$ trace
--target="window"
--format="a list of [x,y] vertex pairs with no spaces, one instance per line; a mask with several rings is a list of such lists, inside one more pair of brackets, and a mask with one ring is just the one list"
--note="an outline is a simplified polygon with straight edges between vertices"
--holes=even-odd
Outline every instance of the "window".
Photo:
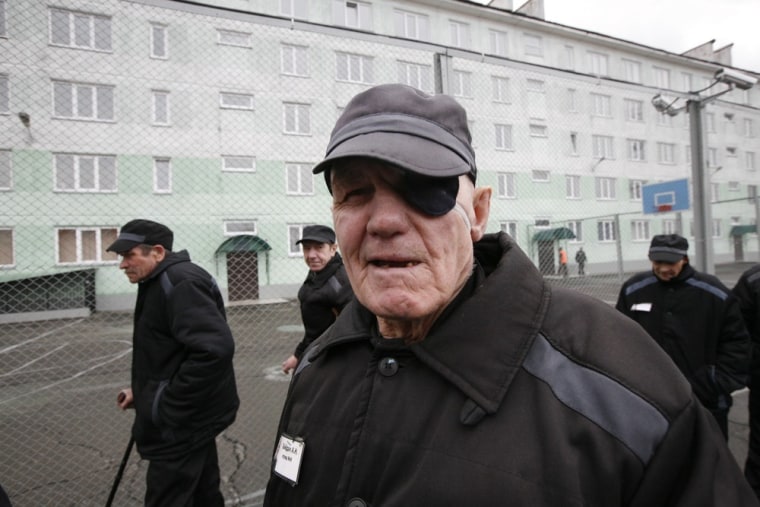
[[570,132],[570,154],[573,155],[578,155],[578,133],[574,132]]
[[304,19],[308,19],[308,0],[280,0],[280,11],[282,15],[293,18]]
[[598,241],[603,242],[610,242],[616,240],[615,226],[615,222],[611,220],[603,220],[597,222]]
[[70,154],[59,153],[54,155],[53,161],[54,165],[55,191],[72,192],[115,192],[117,188],[116,167],[116,160],[114,156],[108,155]]
[[308,76],[308,72],[307,47],[287,44],[283,44],[281,47],[281,71],[283,74],[300,76]]
[[636,139],[627,139],[627,156],[628,160],[640,162],[646,161],[645,150],[645,141]]
[[451,46],[467,49],[471,47],[471,29],[469,24],[454,20],[450,20],[449,23]]
[[732,192],[738,192],[740,189],[740,183],[737,181],[729,181],[728,184],[728,190]]
[[529,124],[529,132],[531,137],[547,137],[547,129],[546,125],[534,124]]
[[15,254],[14,233],[13,229],[7,228],[0,228],[0,267],[6,268],[15,266]]
[[495,124],[495,146],[497,150],[513,150],[512,141],[512,126],[504,124]]
[[677,233],[676,228],[676,222],[672,219],[664,219],[662,222],[662,233],[665,234],[673,234]]
[[658,162],[662,164],[675,164],[675,144],[658,142],[657,144],[658,156]]
[[9,80],[8,75],[0,74],[0,114],[10,112],[10,99]]
[[517,222],[511,221],[503,221],[499,223],[500,231],[504,232],[511,236],[514,241],[517,241],[518,226]]
[[284,133],[305,135],[310,134],[310,105],[306,104],[290,103],[283,103],[283,111]]
[[718,167],[718,152],[716,148],[707,147],[707,158],[706,162],[708,167],[713,168]]
[[588,51],[588,59],[589,73],[598,76],[608,76],[608,55],[592,51]]
[[622,62],[623,63],[625,80],[635,83],[641,83],[641,63],[633,60],[623,59]]
[[314,195],[314,190],[312,168],[311,164],[299,163],[286,163],[286,193],[289,195]]
[[0,0],[0,37],[4,37],[7,36],[7,32],[6,21],[7,17],[6,4],[6,0]]
[[682,74],[682,83],[683,83],[682,87],[683,91],[684,91],[688,92],[693,90],[693,78],[692,74],[684,72]]
[[115,262],[119,259],[116,253],[104,251],[117,237],[117,229],[108,227],[73,227],[56,229],[56,248],[58,264],[86,264],[110,262]]
[[151,58],[164,59],[168,59],[168,29],[166,25],[154,23],[151,23],[151,50],[150,54]]
[[101,121],[114,121],[114,86],[60,81],[53,81],[53,105],[54,117],[60,118],[71,119]]
[[471,73],[462,71],[454,70],[452,74],[452,95],[459,97],[472,97]]
[[747,118],[745,118],[743,122],[744,128],[744,136],[748,138],[752,138],[755,136],[754,131],[754,124],[753,119]]
[[507,36],[506,32],[501,31],[492,29],[488,29],[489,39],[489,47],[492,54],[499,56],[507,56],[508,50]]
[[400,61],[398,63],[398,83],[405,84],[417,88],[423,91],[432,92],[432,66]]
[[419,40],[429,40],[429,21],[427,16],[422,14],[396,9],[394,13],[395,32],[396,36]]
[[605,158],[606,159],[614,159],[613,139],[611,136],[593,135],[592,138],[592,154],[595,159]]
[[642,187],[646,184],[646,180],[629,180],[629,196],[631,200],[636,201],[642,201]]
[[513,173],[498,173],[498,180],[497,197],[502,198],[508,198],[512,199],[516,198],[516,183],[515,179],[516,175]]
[[592,93],[591,95],[592,111],[592,115],[596,116],[607,117],[611,117],[611,98],[610,96]]
[[721,220],[719,219],[712,219],[712,237],[715,238],[720,238],[721,236]]
[[256,168],[256,159],[252,156],[222,156],[222,171],[229,172],[255,172]]
[[748,151],[746,152],[745,153],[745,168],[750,171],[755,171],[756,169],[756,159],[755,152],[752,152]]
[[663,126],[667,126],[669,127],[673,125],[673,117],[667,114],[668,113],[657,112],[657,124]]
[[550,171],[546,170],[531,170],[531,178],[533,182],[538,182],[545,183],[550,181]]
[[527,34],[523,34],[524,51],[526,56],[536,56],[543,57],[543,48],[542,39],[539,35]]
[[8,190],[12,189],[13,184],[11,160],[11,150],[0,150],[0,190]]
[[756,185],[747,185],[747,189],[748,203],[750,204],[754,204],[758,194],[758,186]]
[[67,10],[56,8],[50,8],[50,43],[59,46],[100,51],[112,51],[111,18],[107,16]]
[[595,177],[595,186],[596,198],[600,200],[612,200],[616,199],[616,179],[609,177]]
[[670,89],[670,70],[668,69],[657,67],[653,67],[655,87],[662,89]]
[[252,94],[248,94],[231,92],[220,92],[220,107],[224,109],[254,110],[254,97]]
[[650,239],[649,222],[648,220],[633,220],[631,223],[631,237],[632,241],[647,241]]
[[230,30],[222,29],[217,29],[217,40],[218,44],[232,46],[250,48],[251,46],[251,33]]
[[564,69],[575,70],[575,60],[574,47],[569,45],[564,45]]
[[161,90],[152,90],[152,123],[158,125],[170,125],[170,111],[169,92]]
[[153,161],[153,187],[154,193],[172,193],[172,177],[171,162],[169,158],[161,157],[156,157]]
[[360,83],[372,83],[374,79],[373,72],[373,58],[368,56],[338,52],[336,53],[337,75],[336,80]]
[[580,199],[581,195],[580,184],[581,180],[580,176],[576,175],[566,175],[566,199]]
[[583,230],[582,225],[583,225],[582,221],[578,220],[579,221],[569,221],[566,226],[572,231],[576,238],[569,240],[574,243],[579,243],[583,241]]
[[296,242],[303,236],[303,228],[313,224],[293,224],[288,226],[288,255],[301,257],[302,253],[301,246]]
[[643,122],[643,102],[639,100],[628,99],[624,99],[625,115],[626,120],[631,121],[639,122]]
[[336,25],[365,30],[372,30],[372,7],[370,3],[355,1],[333,0],[333,18]]
[[719,201],[720,193],[720,187],[719,183],[710,183],[710,202],[717,202]]
[[493,101],[498,102],[505,103],[509,103],[510,99],[509,88],[509,79],[505,77],[497,76],[491,76],[492,86],[492,97]]
[[705,124],[705,128],[707,132],[714,133],[716,132],[715,114],[711,112],[706,112],[704,115]]
[[225,220],[223,223],[223,235],[226,236],[249,235],[257,235],[257,222],[254,220]]

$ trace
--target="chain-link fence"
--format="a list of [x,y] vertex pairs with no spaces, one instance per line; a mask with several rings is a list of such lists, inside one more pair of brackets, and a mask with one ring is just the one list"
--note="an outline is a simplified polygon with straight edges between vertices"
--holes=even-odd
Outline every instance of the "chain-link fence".
[[[646,266],[646,251],[652,234],[681,231],[690,236],[690,211],[643,214],[642,188],[646,183],[690,177],[688,118],[661,119],[649,105],[656,88],[461,49],[289,19],[159,0],[86,2],[78,0],[0,0],[0,369],[0,481],[16,506],[104,504],[127,443],[133,415],[116,409],[116,392],[129,383],[132,313],[136,289],[117,268],[117,257],[104,251],[123,223],[138,216],[164,222],[175,231],[175,250],[188,249],[193,260],[214,274],[224,291],[236,344],[235,364],[242,406],[236,422],[218,440],[226,503],[252,506],[261,500],[268,473],[277,420],[289,379],[278,368],[301,338],[302,329],[295,294],[307,271],[296,242],[304,225],[331,222],[329,192],[310,168],[323,154],[332,125],[349,98],[373,83],[404,82],[428,91],[453,93],[469,112],[481,183],[494,189],[489,229],[509,231],[548,278],[613,302],[625,274]],[[729,159],[712,169],[714,251],[717,262],[758,259],[756,172]],[[117,505],[140,505],[144,492],[145,463],[132,454],[117,497]],[[730,93],[707,113],[760,122],[757,109],[730,99]],[[728,146],[741,153],[760,151],[755,136],[740,136]],[[560,246],[569,256],[566,272],[559,264]]]

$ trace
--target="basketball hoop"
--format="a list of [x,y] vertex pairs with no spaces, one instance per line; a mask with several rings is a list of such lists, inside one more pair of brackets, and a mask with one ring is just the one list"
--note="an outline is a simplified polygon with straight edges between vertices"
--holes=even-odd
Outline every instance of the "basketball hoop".
[[662,205],[658,205],[656,208],[658,212],[664,212],[671,211],[672,209],[672,204],[660,204]]

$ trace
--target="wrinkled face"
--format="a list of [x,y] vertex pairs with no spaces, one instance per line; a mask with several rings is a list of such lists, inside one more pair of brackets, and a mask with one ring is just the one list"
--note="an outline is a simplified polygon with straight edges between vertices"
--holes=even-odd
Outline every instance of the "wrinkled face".
[[659,261],[652,261],[652,266],[654,274],[662,281],[668,281],[678,276],[687,262],[686,258],[684,258],[675,263],[671,263]]
[[[434,318],[456,295],[471,273],[473,266],[473,242],[481,238],[487,218],[487,204],[478,207],[483,208],[478,217],[473,208],[477,190],[466,176],[461,177],[456,207],[444,215],[435,217],[425,214],[405,201],[398,190],[403,178],[401,169],[366,158],[353,158],[342,161],[332,169],[333,219],[343,258],[352,287],[359,301],[381,319],[409,320]],[[487,191],[487,202],[490,197],[490,189],[477,189]]]
[[306,240],[301,243],[304,260],[311,271],[320,271],[323,269],[336,253],[337,248],[337,244],[323,243]]
[[122,257],[119,268],[123,270],[131,283],[138,283],[150,275],[156,267],[165,257],[165,249],[159,245],[148,247],[143,245],[139,245],[126,252],[118,254]]

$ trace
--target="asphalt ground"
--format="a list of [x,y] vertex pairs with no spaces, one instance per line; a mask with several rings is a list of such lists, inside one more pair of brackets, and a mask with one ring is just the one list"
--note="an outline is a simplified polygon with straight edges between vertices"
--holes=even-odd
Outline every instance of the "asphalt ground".
[[[103,506],[127,444],[133,414],[116,409],[115,397],[119,389],[128,384],[131,352],[132,313],[97,313],[88,318],[0,325],[0,482],[9,494],[14,507],[37,507],[43,505]],[[227,505],[256,507],[262,501],[278,419],[289,378],[279,371],[279,365],[291,352],[302,333],[298,306],[293,300],[228,308],[228,317],[236,339],[235,365],[241,405],[236,422],[218,438],[222,486]],[[594,275],[585,277],[547,278],[551,284],[571,287],[614,305],[621,282],[617,275]],[[748,437],[747,390],[734,393],[734,404],[729,416],[729,447],[741,466],[746,456]],[[114,505],[121,506],[142,506],[146,464],[132,451]],[[752,263],[717,265],[715,274],[730,288]]]

